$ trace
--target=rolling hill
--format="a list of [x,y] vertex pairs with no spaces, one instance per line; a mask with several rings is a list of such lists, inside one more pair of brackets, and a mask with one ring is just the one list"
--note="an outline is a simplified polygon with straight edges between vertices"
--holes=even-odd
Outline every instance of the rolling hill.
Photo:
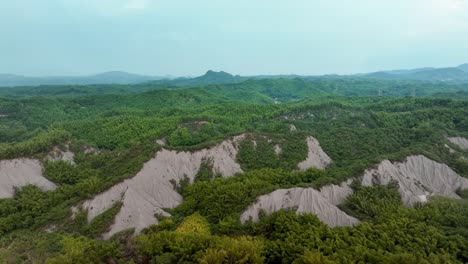
[[409,70],[400,70],[382,71],[365,74],[361,75],[362,77],[371,78],[390,80],[414,80],[434,82],[449,82],[453,83],[468,82],[468,64],[464,64],[457,67],[439,68],[421,68]]
[[0,74],[0,86],[6,87],[21,86],[29,86],[52,85],[79,85],[102,84],[133,84],[153,80],[162,79],[162,77],[141,75],[118,71],[111,71],[94,75],[86,76],[61,76],[39,77],[32,77],[8,74]]
[[[191,82],[196,87],[147,82],[142,84],[114,85],[12,87],[0,88],[0,263],[91,263],[227,263],[243,263],[466,263],[468,259],[468,165],[467,160],[468,102],[458,91],[468,91],[466,85],[460,84],[407,80],[385,80],[341,76],[249,79],[237,82],[241,78],[222,72],[209,72]],[[310,252],[311,247],[324,250]]]

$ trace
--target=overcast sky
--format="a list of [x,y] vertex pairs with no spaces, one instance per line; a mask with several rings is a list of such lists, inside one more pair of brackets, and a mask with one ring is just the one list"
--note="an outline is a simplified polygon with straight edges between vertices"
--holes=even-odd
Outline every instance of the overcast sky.
[[468,62],[468,0],[118,0],[0,0],[0,72],[29,75],[67,75],[90,74],[113,70],[155,75],[193,76],[203,74],[207,69],[220,70],[242,75],[291,73],[312,75],[334,73],[340,74],[425,66],[446,67]]

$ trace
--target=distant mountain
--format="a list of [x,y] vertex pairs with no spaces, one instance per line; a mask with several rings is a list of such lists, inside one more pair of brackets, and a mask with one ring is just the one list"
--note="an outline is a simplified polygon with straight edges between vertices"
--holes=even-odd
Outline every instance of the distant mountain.
[[168,84],[176,86],[200,86],[214,84],[223,84],[238,83],[243,81],[249,79],[249,77],[242,77],[238,75],[235,76],[226,72],[222,71],[216,72],[217,71],[208,70],[204,75],[197,77],[191,78],[183,77],[170,80],[166,79],[153,82],[151,83],[159,83]]
[[80,85],[103,84],[132,84],[150,81],[151,80],[155,80],[162,79],[162,77],[150,76],[134,74],[120,71],[112,71],[88,76],[57,76],[35,77],[30,77],[18,75],[6,74],[0,74],[0,86],[6,87],[7,86],[28,86],[51,85]]
[[112,72],[107,72],[95,75],[88,78],[90,82],[99,83],[110,84],[108,83],[124,84],[137,83],[145,81],[157,79],[161,79],[161,77],[148,76],[129,73],[125,72],[117,71],[110,71]]
[[464,63],[466,64],[459,65],[457,68],[466,72],[468,72],[468,63]]
[[[468,64],[464,64],[457,67],[443,68],[436,68],[428,67],[412,69],[408,69],[384,71],[352,75],[355,77],[361,77],[388,80],[409,80],[422,81],[439,82],[462,83],[468,82]],[[203,75],[193,78],[178,78],[170,80],[163,80],[155,81],[154,83],[185,87],[188,86],[200,86],[212,84],[232,84],[242,82],[248,80],[273,79],[316,78],[314,77],[330,78],[340,77],[338,75],[310,76],[288,75],[268,75],[246,76],[232,75],[223,71],[217,72],[210,70]]]
[[410,74],[425,71],[433,70],[436,68],[428,67],[423,67],[425,68],[408,69],[399,70],[395,70],[385,71],[385,73],[392,74]]
[[[60,76],[38,77],[31,77],[8,74],[0,74],[0,87],[30,86],[51,85],[81,85],[104,84],[133,84],[154,85],[163,85],[175,87],[193,87],[216,84],[233,84],[242,82],[248,80],[275,79],[316,78],[333,78],[340,77],[340,75],[304,76],[296,75],[292,74],[288,75],[266,75],[244,76],[235,75],[222,71],[218,71],[208,70],[204,75],[196,77],[178,77],[180,78],[139,75],[120,71],[113,71],[87,76]],[[428,67],[412,69],[406,69],[383,71],[368,73],[363,73],[351,75],[351,77],[369,78],[387,80],[409,80],[437,82],[462,83],[468,83],[468,63],[456,67],[442,68],[436,68]]]
[[216,72],[211,70],[210,70],[206,72],[206,74],[196,78],[192,78],[192,82],[198,84],[216,84],[235,83],[241,81],[242,77],[238,76],[235,76],[223,71]]
[[441,68],[422,68],[406,70],[396,70],[375,72],[366,74],[362,74],[358,76],[378,79],[395,80],[414,80],[425,81],[448,82],[468,82],[468,64],[464,64],[457,67]]
[[457,68],[439,68],[441,69],[436,69],[418,72],[408,75],[412,78],[419,80],[442,81],[467,81],[468,79],[468,73],[464,71]]
[[361,76],[370,78],[383,79],[389,80],[392,79],[397,79],[398,77],[398,75],[396,74],[392,74],[387,72],[381,71],[380,72],[376,72],[362,75]]

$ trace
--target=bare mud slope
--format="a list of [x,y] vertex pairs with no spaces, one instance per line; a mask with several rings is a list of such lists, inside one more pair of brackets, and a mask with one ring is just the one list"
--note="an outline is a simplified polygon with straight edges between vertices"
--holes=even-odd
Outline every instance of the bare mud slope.
[[125,229],[134,228],[137,233],[150,225],[158,222],[156,215],[169,215],[163,208],[174,208],[182,202],[182,197],[176,190],[175,186],[182,180],[188,178],[192,183],[204,159],[210,159],[213,164],[213,172],[226,178],[242,171],[240,166],[236,161],[238,149],[238,144],[245,136],[241,135],[210,148],[194,152],[180,152],[164,149],[158,152],[154,158],[145,163],[142,170],[134,177],[114,186],[110,189],[90,200],[84,202],[83,206],[88,212],[88,221],[90,221],[119,201],[123,204],[109,232],[104,234],[104,238],[108,238],[114,234]]
[[63,150],[56,146],[52,149],[46,157],[47,160],[52,161],[63,161],[68,162],[71,164],[75,165],[74,158],[75,158],[75,154],[71,151],[70,150],[68,145],[65,145],[65,146],[64,150]]
[[308,151],[308,155],[306,159],[298,164],[298,168],[301,170],[306,170],[312,168],[318,168],[322,169],[329,165],[331,162],[331,158],[324,152],[320,146],[319,141],[313,137],[309,136],[307,139]]
[[41,163],[37,160],[33,159],[15,159],[11,160],[0,160],[0,198],[10,198],[14,196],[15,188],[19,188],[23,187],[27,185],[34,185],[46,191],[49,190],[54,190],[56,187],[56,185],[42,176],[42,167]]
[[468,150],[468,139],[467,139],[463,137],[448,137],[447,139],[452,143],[456,145],[461,148],[461,149]]
[[[408,206],[410,206],[417,202],[426,202],[430,196],[437,195],[452,198],[461,198],[455,193],[459,189],[468,189],[468,179],[462,177],[457,174],[445,164],[438,163],[421,155],[416,156],[409,156],[402,162],[391,162],[387,160],[382,161],[376,168],[366,170],[362,178],[362,185],[367,186],[376,185],[386,185],[392,182],[397,184],[403,202]],[[269,194],[258,197],[257,202],[248,207],[241,216],[241,223],[250,220],[257,221],[260,210],[262,210],[269,214],[281,209],[296,209],[296,213],[307,212],[317,215],[320,220],[332,227],[339,226],[347,226],[355,224],[358,220],[347,215],[336,207],[345,200],[348,195],[352,194],[352,189],[350,187],[351,179],[339,186],[335,185],[330,185],[322,187],[320,191],[308,188],[279,189]]]
[[[83,203],[82,208],[88,211],[88,221],[92,221],[97,216],[113,206],[117,202],[122,202],[122,207],[109,231],[102,237],[107,238],[120,231],[131,228],[135,228],[136,233],[152,224],[158,223],[156,215],[170,216],[164,208],[174,208],[182,202],[182,196],[177,192],[175,187],[181,180],[188,178],[192,183],[204,160],[211,160],[213,173],[226,177],[243,172],[236,160],[240,142],[246,138],[244,134],[225,141],[213,147],[194,152],[162,150],[157,153],[154,158],[145,163],[143,169],[134,177],[114,186],[110,189]],[[329,160],[328,156],[321,149],[316,140],[308,137],[309,155],[303,168],[317,167],[322,168]]]
[[352,181],[348,181],[339,185],[329,185],[324,187],[319,191],[312,188],[302,188],[280,189],[266,195],[260,196],[257,201],[252,205],[242,214],[240,219],[242,223],[249,220],[258,221],[260,211],[263,210],[266,214],[270,214],[281,209],[290,209],[295,208],[297,213],[305,212],[314,213],[323,222],[332,227],[339,226],[350,226],[360,222],[355,218],[351,217],[339,209],[337,205],[343,202],[346,197],[353,192],[349,185]]
[[393,163],[387,160],[380,163],[377,168],[367,170],[364,174],[362,184],[368,186],[375,184],[385,185],[393,181],[398,185],[402,200],[406,205],[410,206],[417,202],[426,202],[429,196],[438,195],[453,198],[460,198],[456,193],[457,189],[468,189],[468,179],[461,177],[446,165],[431,160],[421,155],[407,157],[405,161],[401,162]]

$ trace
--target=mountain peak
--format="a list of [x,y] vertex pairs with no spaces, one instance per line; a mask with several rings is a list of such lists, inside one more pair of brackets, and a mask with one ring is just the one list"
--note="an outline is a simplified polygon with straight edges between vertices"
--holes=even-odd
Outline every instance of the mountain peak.
[[232,77],[234,76],[224,71],[221,71],[217,72],[212,70],[208,70],[205,74],[204,76],[211,76],[228,77]]

